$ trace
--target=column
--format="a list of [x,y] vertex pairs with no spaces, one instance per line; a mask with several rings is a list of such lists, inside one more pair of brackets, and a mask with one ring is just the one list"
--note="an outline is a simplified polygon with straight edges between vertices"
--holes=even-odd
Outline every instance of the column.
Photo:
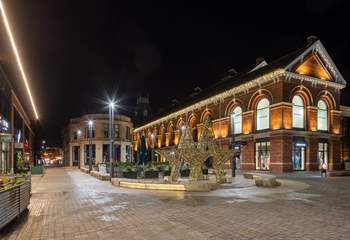
[[306,158],[305,169],[309,171],[317,171],[319,168],[317,153],[318,155],[318,140],[314,138],[307,138],[306,141],[307,141]]
[[242,148],[242,163],[241,165],[243,170],[255,170],[255,163],[254,156],[255,158],[254,149],[254,142],[253,138],[250,138],[250,139],[246,141],[246,145],[243,145]]
[[293,137],[289,135],[277,135],[275,136],[271,136],[270,141],[270,171],[273,172],[289,172],[293,171],[292,155],[293,141]]
[[328,169],[331,170],[341,170],[341,155],[340,157],[341,149],[341,141],[337,139],[335,139],[330,141],[329,142],[329,158]]

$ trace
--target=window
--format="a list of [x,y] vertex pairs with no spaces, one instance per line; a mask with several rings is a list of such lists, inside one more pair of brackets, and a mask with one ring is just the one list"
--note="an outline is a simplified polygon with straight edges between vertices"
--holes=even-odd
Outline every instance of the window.
[[231,134],[238,134],[242,133],[242,108],[240,107],[236,107],[231,114]]
[[126,139],[129,140],[130,140],[130,136],[131,132],[130,131],[130,127],[128,126],[126,126]]
[[322,164],[325,163],[328,167],[328,143],[323,142],[319,142],[318,145],[318,158],[319,168],[321,168]]
[[104,138],[109,138],[109,124],[104,124],[103,134]]
[[269,100],[266,98],[264,98],[260,100],[257,105],[256,122],[256,124],[257,130],[269,129]]
[[119,124],[115,124],[115,133],[114,131],[115,138],[120,138],[120,125]]
[[327,106],[324,100],[319,100],[317,105],[318,109],[317,114],[317,129],[323,131],[327,131],[328,129],[328,115]]
[[78,138],[78,132],[75,130],[73,133],[73,140],[77,140]]
[[269,170],[270,158],[270,142],[256,142],[255,145],[255,151],[256,169],[259,170]]
[[293,120],[293,127],[296,128],[304,128],[304,103],[303,99],[299,96],[294,96],[292,100],[292,104]]
[[84,156],[85,154],[84,163],[85,165],[89,165],[90,156],[90,152],[91,151],[91,156],[92,165],[95,165],[96,149],[96,148],[95,144],[91,144],[91,148],[92,149],[90,150],[90,146],[89,144],[85,144],[87,145],[84,145]]
[[[90,138],[89,133],[89,127],[85,127],[85,137],[86,139]],[[95,138],[95,130],[92,126],[91,133],[91,138]]]

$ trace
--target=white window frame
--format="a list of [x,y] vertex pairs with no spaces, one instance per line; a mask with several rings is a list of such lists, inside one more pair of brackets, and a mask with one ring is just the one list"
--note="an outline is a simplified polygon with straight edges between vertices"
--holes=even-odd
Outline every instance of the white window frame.
[[328,109],[327,105],[325,101],[321,99],[321,100],[318,101],[317,106],[317,130],[324,131],[328,131]]
[[270,127],[270,112],[269,105],[270,107],[270,102],[267,98],[264,98],[260,99],[257,105],[256,112],[256,129],[258,130],[262,130],[269,129]]
[[242,108],[240,106],[236,106],[238,107],[235,107],[231,114],[231,119],[230,117],[231,123],[231,134],[241,134],[242,132]]
[[305,106],[303,98],[298,95],[295,95],[292,100],[292,124],[293,128],[305,128]]

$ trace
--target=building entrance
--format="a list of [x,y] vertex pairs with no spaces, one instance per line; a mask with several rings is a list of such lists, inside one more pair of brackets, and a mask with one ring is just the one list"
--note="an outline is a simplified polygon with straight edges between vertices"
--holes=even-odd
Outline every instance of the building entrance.
[[78,146],[73,146],[73,166],[78,166],[78,165],[80,161],[80,147]]
[[306,147],[305,143],[295,143],[294,146],[292,160],[293,158],[293,166],[294,170],[304,170],[305,168],[305,151]]
[[270,142],[256,142],[255,145],[255,151],[256,169],[259,170],[269,170],[270,158]]

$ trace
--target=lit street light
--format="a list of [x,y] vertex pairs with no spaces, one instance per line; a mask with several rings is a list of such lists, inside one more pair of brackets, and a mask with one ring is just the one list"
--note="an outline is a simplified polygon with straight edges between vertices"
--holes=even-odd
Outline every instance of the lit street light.
[[89,138],[89,171],[92,171],[92,133],[93,121],[91,120],[88,121]]
[[77,130],[77,135],[79,147],[78,150],[79,148],[78,155],[78,169],[80,169],[80,144],[81,134],[81,130],[79,130],[81,129]]
[[114,120],[114,113],[115,101],[114,103],[113,101],[108,104],[109,106],[109,131],[110,145],[109,150],[110,168],[110,179],[112,180],[114,173],[113,175],[114,170],[114,166],[113,149],[114,131],[114,126],[113,128]]
[[155,160],[154,159],[154,142],[155,138],[154,140],[155,137],[153,131],[151,134],[151,148],[152,146],[151,153],[151,161]]

